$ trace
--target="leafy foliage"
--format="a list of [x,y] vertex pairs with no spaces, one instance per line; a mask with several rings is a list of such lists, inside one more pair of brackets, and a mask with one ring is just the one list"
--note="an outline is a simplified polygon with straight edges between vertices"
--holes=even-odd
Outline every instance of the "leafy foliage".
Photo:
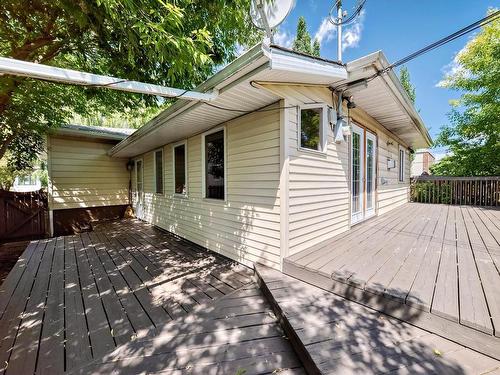
[[440,175],[467,176],[477,176],[500,175],[500,24],[498,20],[483,27],[480,33],[465,46],[455,59],[457,65],[456,69],[443,80],[442,86],[464,92],[458,100],[452,102],[452,109],[449,115],[449,124],[442,127],[436,141],[436,145],[449,147],[450,155],[431,167],[432,173]]
[[413,104],[415,104],[416,96],[415,88],[411,82],[410,75],[408,68],[405,66],[403,66],[400,71],[400,75],[399,78],[402,85],[409,97]]
[[[226,0],[83,0],[76,2],[72,0],[1,0],[0,5],[0,55],[35,62],[134,80],[189,89],[206,78],[218,66],[234,58],[236,44],[245,45],[255,31],[248,26],[249,0],[233,0],[230,5]],[[43,136],[76,115],[87,117],[128,113],[133,116],[135,110],[142,111],[146,108],[159,108],[163,102],[154,97],[91,87],[77,87],[48,83],[20,77],[2,76],[0,80],[0,158],[10,149],[9,164],[21,170],[31,165],[43,147]]]
[[296,34],[296,38],[294,39],[292,47],[294,51],[300,52],[319,57],[320,55],[320,42],[316,39],[312,43],[312,38],[307,29],[307,25],[304,16],[300,16],[298,21]]
[[319,146],[320,140],[320,122],[321,116],[320,112],[316,109],[302,109],[301,112],[301,147],[317,150]]

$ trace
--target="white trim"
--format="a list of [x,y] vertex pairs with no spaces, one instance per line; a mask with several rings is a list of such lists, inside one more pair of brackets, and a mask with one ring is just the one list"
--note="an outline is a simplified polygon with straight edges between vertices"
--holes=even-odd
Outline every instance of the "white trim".
[[10,58],[0,57],[0,73],[10,74],[56,82],[68,83],[77,85],[88,86],[88,85],[104,87],[114,90],[166,97],[177,97],[182,95],[183,100],[206,101],[214,101],[218,96],[218,91],[215,89],[208,93],[192,91],[186,91],[181,89],[129,80],[108,76],[100,75],[30,62]]
[[[313,104],[303,104],[299,106],[297,116],[297,132],[298,130],[297,139],[297,146],[299,151],[304,152],[308,152],[322,155],[326,155],[327,151],[328,131],[328,105],[324,103],[315,103]],[[318,109],[319,107],[321,110],[321,120],[319,132],[319,149],[317,150],[301,146],[301,114],[302,110],[307,109]]]
[[[187,198],[189,193],[188,176],[188,151],[187,138],[185,140],[172,144],[172,166],[173,194],[178,197]],[[176,190],[175,171],[175,149],[180,146],[184,146],[184,160],[185,166],[184,164],[185,174],[185,193],[176,193],[175,188]]]
[[[405,164],[406,152],[404,147],[400,145],[399,144],[398,151],[398,182],[400,183],[404,183],[405,181],[405,169],[406,165]],[[402,159],[401,156],[401,151],[402,153]]]
[[289,163],[290,157],[289,142],[289,133],[290,129],[289,112],[287,108],[289,104],[288,100],[284,99],[279,102],[281,107],[285,109],[280,109],[280,250],[280,269],[283,270],[283,261],[289,254]]
[[[212,201],[217,202],[222,202],[227,203],[227,137],[226,124],[218,127],[211,129],[201,134],[202,140],[201,144],[202,176],[202,195],[203,199]],[[223,131],[224,153],[224,199],[208,198],[206,195],[206,170],[205,163],[206,165],[205,154],[205,140],[206,136],[218,132],[222,130]]]
[[[136,215],[139,219],[143,219],[144,215],[144,187],[144,160],[141,156],[141,158],[134,159],[135,177],[135,193],[136,197],[135,202],[135,207]],[[138,184],[138,180],[137,163],[141,161],[141,183],[142,185],[141,190],[139,193]]]
[[[164,152],[163,147],[162,147],[152,151],[153,155],[153,188],[154,194],[159,195],[161,196],[165,194],[165,171]],[[157,186],[156,173],[157,169],[156,162],[157,164],[156,157],[156,153],[161,151],[162,169],[161,167],[162,173],[162,192],[157,192]]]

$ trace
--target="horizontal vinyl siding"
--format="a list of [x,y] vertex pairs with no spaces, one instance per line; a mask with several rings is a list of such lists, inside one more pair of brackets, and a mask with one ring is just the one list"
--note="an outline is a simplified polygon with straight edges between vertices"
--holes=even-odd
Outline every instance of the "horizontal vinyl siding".
[[64,138],[50,137],[48,154],[49,160],[49,200],[50,208],[54,210],[59,209],[95,207],[128,204],[129,173],[126,168],[126,160],[108,157],[107,152],[114,144]]
[[[361,124],[368,127],[377,133],[378,152],[377,201],[376,200],[378,215],[383,214],[409,201],[410,168],[409,153],[407,148],[403,145],[401,145],[405,150],[405,182],[399,182],[399,148],[400,144],[396,138],[392,136],[386,131],[380,131],[381,127],[375,120],[364,113],[357,111],[355,117]],[[395,168],[387,169],[387,158],[396,160],[396,164]]]
[[[304,151],[299,149],[299,131],[297,109],[290,109],[289,117],[290,121],[288,130],[290,163],[289,168],[289,255],[293,254],[334,236],[348,229],[349,225],[349,216],[348,147],[347,143],[336,144],[333,140],[333,132],[329,128],[327,150],[325,154],[321,154]],[[320,88],[294,87],[282,88],[290,103],[298,105],[306,103],[318,102],[332,105],[332,96],[329,90]]]
[[280,267],[280,209],[279,191],[280,169],[279,110],[250,114],[226,123],[226,177],[227,193],[226,202],[202,198],[202,134],[187,139],[187,162],[188,168],[187,183],[188,194],[185,198],[174,194],[173,157],[173,144],[164,145],[164,195],[154,194],[153,151],[140,156],[144,161],[144,180],[145,198],[144,219],[158,226],[200,245],[248,265],[257,261],[276,268]]
[[[349,142],[334,143],[332,130],[328,128],[328,137],[327,150],[325,154],[304,151],[299,148],[299,131],[297,109],[291,108],[289,112],[288,140],[289,168],[289,255],[296,253],[348,230],[350,226],[350,189]],[[395,146],[394,151],[387,150],[388,132],[375,120],[359,109],[349,111],[355,122],[377,134],[378,177],[377,181],[378,193],[377,205],[379,215],[408,201],[409,163],[407,158],[407,169],[406,180],[403,184],[398,181],[398,168],[387,171],[387,157],[393,153],[397,161],[398,153],[398,142],[391,138]],[[316,103],[332,105],[332,94],[328,89],[316,87],[284,86],[273,86],[272,89],[279,92],[292,105]]]

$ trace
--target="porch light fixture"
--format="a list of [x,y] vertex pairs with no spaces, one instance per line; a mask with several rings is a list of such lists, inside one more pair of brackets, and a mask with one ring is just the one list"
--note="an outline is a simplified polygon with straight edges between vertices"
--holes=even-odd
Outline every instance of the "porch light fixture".
[[128,171],[132,171],[134,166],[134,162],[131,160],[129,160],[126,165],[126,167]]

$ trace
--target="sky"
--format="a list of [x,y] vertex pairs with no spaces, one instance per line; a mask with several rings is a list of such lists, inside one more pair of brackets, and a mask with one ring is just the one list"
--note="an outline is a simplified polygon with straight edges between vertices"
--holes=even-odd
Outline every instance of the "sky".
[[[379,50],[383,51],[391,63],[485,16],[489,7],[499,7],[500,1],[464,0],[367,0],[361,15],[351,25],[344,27],[343,61],[347,62]],[[461,93],[438,86],[444,75],[452,70],[454,58],[475,32],[466,35],[415,59],[406,64],[409,70],[412,84],[416,87],[416,106],[433,139],[437,135],[441,126],[448,123],[447,114],[450,110],[449,100],[458,98]],[[337,37],[333,26],[327,20],[329,10],[334,1],[318,0],[296,0],[295,7],[282,24],[275,35],[275,43],[283,46],[290,47],[294,39],[298,17],[304,16],[311,36],[319,39],[321,43],[321,57],[337,60]],[[355,5],[356,0],[343,0],[343,6],[349,13]],[[439,158],[443,156],[446,150],[439,148],[433,152]]]

